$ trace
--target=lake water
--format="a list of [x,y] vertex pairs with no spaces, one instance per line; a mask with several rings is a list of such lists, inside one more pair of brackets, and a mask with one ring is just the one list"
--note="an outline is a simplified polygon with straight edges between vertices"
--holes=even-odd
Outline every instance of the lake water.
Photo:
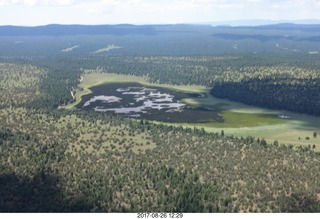
[[145,86],[138,83],[112,83],[89,88],[93,92],[82,97],[82,101],[76,106],[79,108],[107,113],[118,114],[129,117],[167,122],[184,123],[202,123],[216,121],[222,122],[222,119],[218,116],[217,111],[209,108],[199,107],[193,107],[180,101],[184,98],[202,98],[202,94],[188,93],[157,87]]

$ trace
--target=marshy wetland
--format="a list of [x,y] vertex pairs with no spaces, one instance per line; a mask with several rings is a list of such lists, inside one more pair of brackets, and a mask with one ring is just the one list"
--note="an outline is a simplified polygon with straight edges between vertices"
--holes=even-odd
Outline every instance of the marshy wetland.
[[261,139],[263,138],[270,142],[277,140],[281,143],[300,145],[319,145],[318,138],[312,138],[313,131],[319,131],[320,127],[320,122],[318,117],[299,114],[286,111],[274,110],[250,106],[232,101],[216,98],[211,95],[208,89],[202,86],[197,86],[191,85],[187,86],[149,83],[147,78],[133,76],[96,72],[87,72],[75,93],[75,102],[64,107],[67,108],[77,108],[87,110],[94,110],[103,113],[117,114],[123,116],[135,119],[142,119],[170,125],[174,125],[193,128],[193,127],[202,128],[210,132],[219,132],[223,129],[225,134],[246,137],[250,135]]
[[221,111],[213,108],[201,106],[193,106],[181,101],[187,98],[203,98],[205,94],[192,93],[188,93],[159,87],[147,86],[137,83],[112,83],[97,86],[90,88],[93,93],[83,96],[82,100],[77,107],[85,109],[92,109],[98,112],[104,112],[123,115],[129,117],[165,122],[178,123],[198,123],[223,122],[223,118],[217,114]]

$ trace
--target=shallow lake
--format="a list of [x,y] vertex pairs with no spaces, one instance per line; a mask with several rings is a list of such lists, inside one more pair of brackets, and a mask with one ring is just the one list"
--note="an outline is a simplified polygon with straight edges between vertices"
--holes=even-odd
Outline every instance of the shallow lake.
[[82,97],[82,101],[76,107],[89,110],[94,110],[100,112],[116,114],[120,114],[127,117],[167,122],[182,123],[205,123],[214,121],[223,122],[222,118],[218,116],[218,112],[211,108],[199,107],[193,107],[180,101],[184,98],[202,98],[202,94],[188,93],[167,89],[159,87],[147,86],[137,83],[113,83],[96,86],[89,89],[93,92]]

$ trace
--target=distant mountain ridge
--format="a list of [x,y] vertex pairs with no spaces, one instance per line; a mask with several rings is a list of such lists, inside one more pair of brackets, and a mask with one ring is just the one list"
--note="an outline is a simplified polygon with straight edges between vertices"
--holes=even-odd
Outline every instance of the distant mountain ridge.
[[295,20],[277,20],[259,19],[249,19],[245,20],[235,20],[223,21],[203,22],[198,24],[209,24],[213,26],[231,26],[235,27],[244,26],[256,26],[273,25],[280,24],[284,23],[309,25],[310,24],[320,24],[320,20],[316,19]]
[[256,26],[247,26],[231,27],[236,29],[239,28],[258,29],[269,30],[267,29],[274,30],[278,29],[285,30],[298,30],[306,32],[316,32],[320,31],[320,24],[303,24],[285,23],[280,23],[276,24],[272,24]]
[[155,30],[150,26],[142,25],[144,26],[139,26],[127,24],[113,25],[67,25],[51,24],[51,25],[31,27],[17,26],[0,26],[0,36],[50,36],[73,35],[125,35],[132,34],[151,35],[155,34]]
[[22,26],[0,26],[0,36],[52,36],[75,35],[116,35],[120,36],[125,35],[155,35],[162,32],[198,32],[228,29],[233,30],[245,29],[250,30],[297,30],[305,32],[320,32],[320,24],[304,24],[282,23],[277,24],[273,24],[257,26],[238,26],[234,27],[228,26],[220,26],[214,27],[210,25],[190,24],[147,25],[134,25],[130,24],[108,25],[64,25],[54,24],[43,26],[28,27]]

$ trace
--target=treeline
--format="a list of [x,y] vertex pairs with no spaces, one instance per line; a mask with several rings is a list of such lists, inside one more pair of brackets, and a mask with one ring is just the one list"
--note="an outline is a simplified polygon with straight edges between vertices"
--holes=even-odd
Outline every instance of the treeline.
[[318,56],[314,55],[296,54],[251,54],[247,53],[239,54],[230,54],[205,56],[117,56],[112,56],[92,57],[82,62],[82,69],[95,69],[99,67],[110,73],[127,74],[142,76],[148,76],[151,82],[178,84],[196,84],[211,87],[214,82],[247,73],[243,70],[247,67],[252,68],[275,68],[292,67],[292,69],[305,69],[309,71],[320,68],[318,60]]
[[319,92],[320,86],[320,72],[316,71],[309,71],[305,69],[300,69],[289,67],[279,67],[278,69],[273,67],[274,68],[256,69],[250,69],[248,72],[225,79],[220,82],[214,83],[211,94],[217,97],[224,98],[252,105],[274,109],[287,110],[300,113],[303,113],[320,116],[320,96]]
[[[70,92],[74,90],[80,82],[80,77],[85,71],[99,68],[106,72],[142,76],[148,77],[151,82],[157,83],[184,84],[190,84],[203,85],[207,87],[218,86],[228,81],[245,76],[251,79],[255,77],[256,73],[253,69],[264,69],[263,74],[268,74],[275,69],[285,82],[291,84],[290,80],[295,77],[281,73],[282,69],[289,66],[291,72],[296,72],[298,76],[303,74],[304,71],[309,72],[320,67],[317,59],[317,55],[308,55],[296,54],[292,55],[270,54],[250,54],[230,55],[200,56],[110,56],[106,55],[74,56],[69,55],[51,56],[39,58],[31,58],[28,61],[14,58],[12,61],[20,64],[37,66],[43,73],[43,75],[36,75],[35,80],[41,82],[35,88],[38,89],[36,97],[33,101],[25,102],[26,98],[22,96],[15,98],[15,106],[25,106],[35,108],[54,108],[72,101],[72,97]],[[314,84],[317,76],[307,77],[303,77],[304,82],[298,82],[304,90],[308,86],[306,83]],[[30,92],[35,94],[34,87],[28,87],[28,90],[24,88],[25,93]],[[292,99],[301,93],[293,93]],[[268,77],[260,73],[259,78]],[[20,80],[28,80],[24,73],[24,77]],[[291,88],[285,90],[291,93]],[[31,74],[33,79],[35,74]]]

